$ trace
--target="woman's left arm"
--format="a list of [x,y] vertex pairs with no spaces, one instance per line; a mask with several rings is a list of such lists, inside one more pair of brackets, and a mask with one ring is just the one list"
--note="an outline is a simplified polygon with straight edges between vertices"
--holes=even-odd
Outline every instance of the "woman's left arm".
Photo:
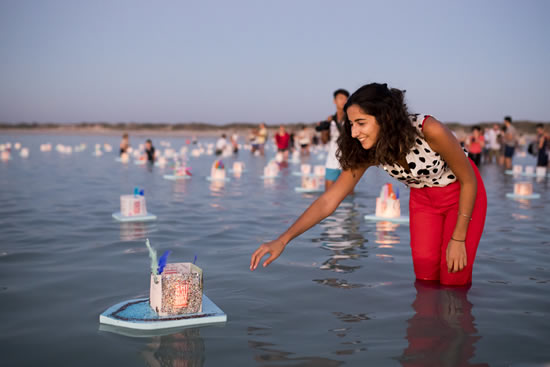
[[440,154],[443,159],[455,175],[460,184],[460,189],[459,206],[457,220],[452,236],[447,248],[447,264],[449,272],[454,272],[461,271],[467,264],[467,260],[465,246],[465,241],[468,228],[475,202],[477,191],[477,180],[473,169],[468,159],[462,149],[458,141],[449,129],[439,121],[429,116],[424,123],[423,128],[423,132],[427,141],[434,151]]

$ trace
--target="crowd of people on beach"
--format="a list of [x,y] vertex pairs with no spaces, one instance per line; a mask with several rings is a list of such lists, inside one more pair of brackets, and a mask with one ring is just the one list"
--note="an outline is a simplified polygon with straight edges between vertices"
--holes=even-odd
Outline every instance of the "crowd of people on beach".
[[536,137],[530,142],[528,142],[525,135],[518,133],[512,122],[511,116],[506,116],[502,124],[494,124],[488,127],[473,126],[471,134],[461,140],[461,144],[467,148],[469,156],[478,167],[482,164],[490,164],[494,162],[508,169],[512,169],[512,160],[515,154],[519,154],[523,155],[527,153],[537,157],[537,167],[548,167],[549,144],[550,136],[545,132],[543,124],[537,124],[536,129]]
[[[467,150],[469,158],[478,166],[495,163],[507,169],[511,169],[514,155],[524,156],[529,153],[537,158],[537,167],[547,167],[550,147],[550,134],[545,131],[543,124],[536,124],[536,136],[531,141],[527,141],[526,135],[517,131],[510,116],[506,116],[501,124],[495,123],[491,126],[484,126],[476,125],[472,126],[470,134],[460,136],[453,132],[461,145]],[[327,150],[325,185],[327,189],[334,183],[339,176],[341,171],[336,155],[338,147],[337,141],[344,124],[346,117],[344,106],[350,94],[346,89],[338,89],[333,94],[333,101],[336,108],[336,112],[314,126],[310,126],[303,124],[294,129],[290,129],[284,125],[280,125],[278,130],[273,134],[273,141],[278,153],[282,153],[283,161],[288,161],[290,153],[297,152],[302,156],[308,156],[314,146],[324,146]],[[258,127],[250,130],[247,140],[251,147],[251,153],[261,156],[265,156],[265,147],[268,142],[269,134],[265,123],[260,123]],[[239,150],[239,136],[236,131],[230,134],[222,133],[215,143],[215,155],[224,155],[237,154]],[[153,163],[157,158],[151,139],[146,139],[142,160]],[[130,146],[128,134],[124,134],[120,144],[120,156],[124,158]]]

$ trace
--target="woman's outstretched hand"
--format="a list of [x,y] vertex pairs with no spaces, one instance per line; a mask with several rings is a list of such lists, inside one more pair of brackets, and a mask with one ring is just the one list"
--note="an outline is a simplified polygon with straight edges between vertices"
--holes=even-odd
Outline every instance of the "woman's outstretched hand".
[[278,239],[276,240],[262,244],[251,256],[250,270],[253,271],[256,269],[261,260],[265,255],[269,253],[271,255],[263,262],[263,267],[267,266],[280,256],[284,249],[285,245],[282,240]]

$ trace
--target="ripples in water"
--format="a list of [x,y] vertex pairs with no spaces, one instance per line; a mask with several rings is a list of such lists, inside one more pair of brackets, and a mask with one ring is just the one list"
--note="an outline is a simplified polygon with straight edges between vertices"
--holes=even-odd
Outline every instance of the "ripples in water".
[[[290,173],[296,169],[291,163],[277,180],[259,179],[267,159],[240,151],[238,159],[245,161],[248,171],[220,185],[204,180],[215,157],[192,158],[193,179],[177,182],[163,180],[164,169],[116,163],[113,156],[92,157],[89,150],[64,157],[55,152],[39,153],[38,145],[47,141],[66,144],[109,142],[116,146],[119,137],[40,136],[32,135],[16,137],[32,151],[29,159],[0,162],[0,314],[3,361],[6,365],[48,365],[253,366],[293,366],[392,365],[399,366],[482,365],[541,366],[550,363],[550,292],[550,241],[548,180],[531,180],[541,199],[531,201],[506,199],[505,194],[512,191],[516,178],[504,175],[496,165],[481,167],[489,202],[485,231],[478,250],[471,289],[452,289],[415,281],[410,254],[408,226],[384,222],[365,222],[362,216],[374,212],[374,201],[382,184],[392,180],[377,169],[369,170],[356,189],[331,216],[292,242],[276,262],[253,273],[248,270],[250,255],[257,246],[284,231],[319,194],[295,194],[300,179]],[[160,252],[171,248],[173,261],[192,261],[195,255],[205,272],[205,291],[229,316],[224,326],[174,330],[167,335],[131,336],[99,331],[98,315],[107,307],[122,300],[147,295],[149,258],[143,242],[148,237]],[[147,223],[117,223],[110,216],[118,207],[119,194],[132,192],[134,185],[145,189],[148,209],[160,219]],[[407,215],[408,191],[402,187],[402,212]],[[164,139],[179,147],[184,139]],[[520,164],[531,163],[530,157],[517,159]],[[315,155],[305,159],[312,163],[320,163]],[[7,134],[3,140],[16,140]]]

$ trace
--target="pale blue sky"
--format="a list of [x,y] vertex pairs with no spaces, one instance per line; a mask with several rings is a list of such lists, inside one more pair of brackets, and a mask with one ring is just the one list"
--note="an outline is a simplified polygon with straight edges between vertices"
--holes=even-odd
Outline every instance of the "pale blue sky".
[[508,113],[516,119],[550,121],[550,1],[467,0],[463,1],[428,0],[412,1],[238,1],[68,0],[60,1],[0,0],[0,122],[78,122],[85,121],[190,122],[195,121],[217,123],[266,121],[270,123],[308,121],[318,121],[333,112],[332,91],[341,87],[353,91],[365,83],[377,81],[405,90],[411,111],[432,114],[441,120],[462,122],[499,121]]

